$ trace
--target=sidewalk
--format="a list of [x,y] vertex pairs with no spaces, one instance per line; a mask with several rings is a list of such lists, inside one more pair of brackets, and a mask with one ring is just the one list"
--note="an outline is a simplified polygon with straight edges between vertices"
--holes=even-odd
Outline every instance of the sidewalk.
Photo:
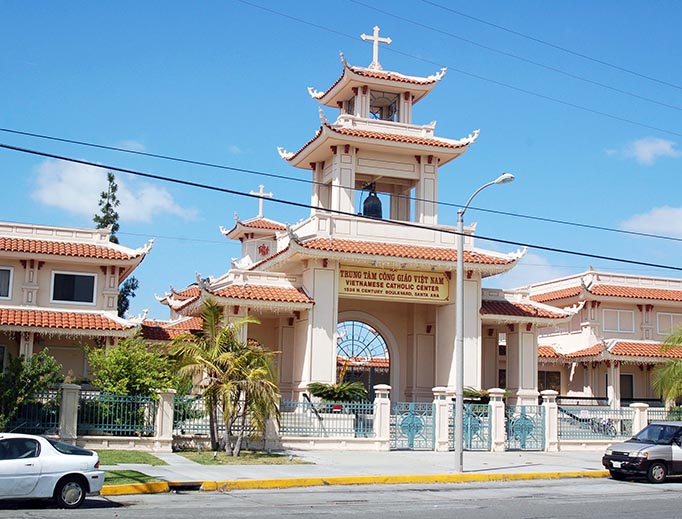
[[[376,452],[369,451],[288,451],[284,453],[309,463],[286,465],[242,465],[214,466],[200,465],[176,454],[155,454],[169,465],[155,466],[143,464],[128,464],[102,467],[110,470],[123,469],[134,470],[162,480],[169,484],[154,485],[155,491],[165,491],[174,487],[194,487],[206,490],[222,490],[256,488],[282,488],[296,486],[409,483],[447,483],[481,481],[498,481],[518,479],[553,479],[563,477],[602,477],[607,475],[601,464],[602,451],[577,451],[553,453],[537,452],[464,452],[464,473],[455,473],[455,453],[447,453],[411,451]],[[146,492],[145,485],[122,485],[105,487],[104,495]]]

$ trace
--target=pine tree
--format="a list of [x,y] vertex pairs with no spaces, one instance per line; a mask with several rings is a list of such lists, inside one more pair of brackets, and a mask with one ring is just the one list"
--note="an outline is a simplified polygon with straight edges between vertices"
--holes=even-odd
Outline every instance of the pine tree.
[[[119,216],[116,210],[120,203],[117,197],[118,186],[113,173],[109,172],[107,174],[108,187],[106,191],[101,192],[98,204],[100,208],[100,214],[96,214],[93,218],[97,229],[111,227],[110,236],[110,242],[118,244],[119,242],[116,234],[119,230],[120,226],[118,222]],[[119,288],[119,292],[117,304],[118,315],[122,318],[130,306],[130,299],[135,297],[135,292],[139,286],[139,281],[134,277],[129,277]]]

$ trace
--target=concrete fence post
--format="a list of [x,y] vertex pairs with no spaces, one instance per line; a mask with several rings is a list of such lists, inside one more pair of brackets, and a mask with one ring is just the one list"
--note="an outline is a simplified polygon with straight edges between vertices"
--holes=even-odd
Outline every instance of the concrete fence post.
[[558,406],[556,400],[558,392],[554,390],[545,390],[540,393],[542,397],[542,406],[544,410],[545,426],[545,452],[559,452],[558,419]]
[[490,418],[491,452],[500,452],[505,450],[505,439],[506,435],[505,426],[505,404],[503,400],[505,394],[505,390],[498,388],[493,388],[488,390],[490,401]]
[[76,384],[61,384],[60,388],[62,393],[59,414],[59,437],[61,441],[68,443],[75,444],[77,438],[78,406],[81,386]]
[[172,452],[173,427],[174,417],[174,401],[176,390],[173,389],[157,390],[159,398],[155,420],[154,446],[154,450],[158,452]]
[[379,444],[381,450],[390,450],[390,419],[391,409],[390,392],[391,386],[384,384],[374,385],[375,394],[374,407],[374,422],[373,424],[375,439]]
[[438,452],[445,452],[449,451],[449,426],[450,408],[447,391],[447,388],[441,386],[432,388],[434,400],[434,425],[435,439],[434,450]]
[[645,403],[633,403],[628,406],[634,411],[633,415],[632,430],[631,432],[633,436],[636,434],[648,425],[648,411],[649,405]]

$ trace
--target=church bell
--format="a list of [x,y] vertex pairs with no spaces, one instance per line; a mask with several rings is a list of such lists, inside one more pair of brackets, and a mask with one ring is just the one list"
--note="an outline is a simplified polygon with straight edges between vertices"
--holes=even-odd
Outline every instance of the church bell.
[[375,190],[373,188],[369,194],[363,205],[363,215],[367,217],[372,218],[382,219],[382,205],[380,200],[377,195]]

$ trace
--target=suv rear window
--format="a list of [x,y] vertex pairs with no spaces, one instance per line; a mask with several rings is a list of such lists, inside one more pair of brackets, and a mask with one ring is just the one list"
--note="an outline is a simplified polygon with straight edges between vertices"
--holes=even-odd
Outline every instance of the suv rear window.
[[64,454],[71,455],[91,456],[95,453],[92,451],[76,446],[66,443],[54,440],[48,439],[48,442],[58,451]]

